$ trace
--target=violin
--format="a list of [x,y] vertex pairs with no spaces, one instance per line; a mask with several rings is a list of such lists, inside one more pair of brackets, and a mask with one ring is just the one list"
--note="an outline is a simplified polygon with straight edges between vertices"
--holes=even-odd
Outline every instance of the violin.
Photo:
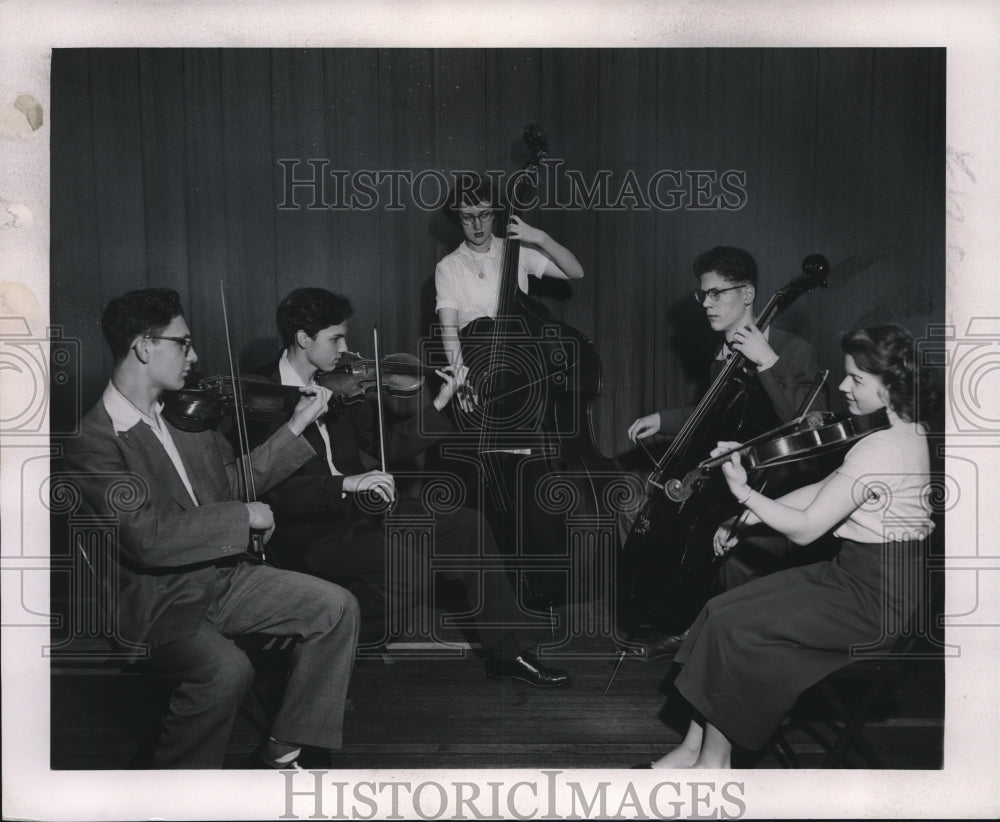
[[890,427],[886,409],[882,408],[867,414],[843,417],[827,412],[813,412],[801,420],[795,420],[791,425],[799,429],[790,434],[782,434],[789,426],[783,425],[723,454],[702,461],[681,480],[670,480],[664,484],[663,489],[668,498],[675,502],[684,502],[708,475],[708,471],[725,463],[733,453],[739,453],[747,470],[761,469],[822,455],[835,448],[845,445],[877,431]]
[[403,353],[391,354],[379,359],[365,359],[359,353],[345,352],[331,371],[317,373],[314,378],[317,384],[331,391],[330,406],[342,408],[349,404],[377,398],[380,389],[391,397],[410,398],[417,396],[423,388],[426,378],[426,369],[414,355]]
[[[174,391],[164,391],[161,395],[164,417],[178,429],[189,432],[199,432],[214,428],[229,414],[242,413],[246,420],[258,422],[269,422],[279,418],[293,408],[303,394],[298,387],[280,385],[258,378],[235,378],[228,376],[214,376],[199,380],[195,386]],[[239,385],[239,397],[233,386]]]

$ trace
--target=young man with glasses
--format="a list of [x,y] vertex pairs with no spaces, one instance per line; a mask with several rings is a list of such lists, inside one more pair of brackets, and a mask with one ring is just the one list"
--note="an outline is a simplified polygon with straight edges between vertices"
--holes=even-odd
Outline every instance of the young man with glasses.
[[[742,353],[752,365],[759,385],[767,399],[766,407],[758,410],[762,424],[786,422],[797,416],[803,403],[816,388],[818,369],[815,350],[806,340],[771,325],[763,332],[756,327],[754,311],[758,275],[755,260],[746,250],[729,247],[716,247],[700,255],[692,265],[700,286],[694,293],[695,300],[703,306],[710,328],[723,335],[722,344],[712,365],[711,376],[713,380],[732,351]],[[657,433],[675,436],[693,411],[693,406],[664,410],[636,419],[628,429],[629,440],[636,442]],[[825,394],[821,391],[810,410],[826,410]]]
[[[745,412],[756,428],[765,431],[798,417],[804,404],[816,391],[819,379],[816,352],[812,345],[800,337],[771,325],[763,332],[756,326],[754,308],[758,277],[756,262],[746,250],[732,247],[716,247],[698,256],[692,267],[700,285],[693,295],[704,309],[711,329],[724,337],[711,368],[711,379],[715,379],[732,352],[742,353],[751,364],[757,391],[748,391],[749,400]],[[719,587],[726,590],[785,564],[787,542],[762,535],[755,539],[747,539],[722,566],[718,579]],[[677,436],[695,407],[689,406],[664,410],[636,419],[628,429],[629,440],[636,442],[658,433],[668,436]],[[647,657],[661,656],[676,651],[685,635],[677,635],[647,644]],[[810,411],[824,411],[828,407],[825,390],[821,390],[812,402]],[[788,483],[795,467],[784,470],[786,477],[772,476],[771,485]],[[809,553],[801,550],[797,559],[808,562]]]
[[[461,228],[465,238],[458,248],[440,260],[435,269],[436,308],[442,329],[442,339],[450,364],[456,368],[464,364],[459,331],[479,317],[496,317],[505,240],[493,232],[503,233],[505,227],[500,225],[499,204],[489,181],[477,177],[463,182],[472,184],[455,189],[449,199],[448,214]],[[518,287],[527,294],[529,276],[579,280],[585,274],[575,255],[545,232],[526,223],[514,215],[506,229],[507,238],[521,242],[518,264]]]
[[[266,503],[244,500],[240,462],[218,430],[182,431],[163,418],[162,392],[181,389],[197,357],[177,293],[169,288],[127,292],[107,305],[101,325],[115,361],[112,376],[101,398],[82,420],[78,435],[66,440],[65,459],[91,512],[115,521],[117,530],[115,609],[117,636],[148,653],[145,668],[175,683],[152,760],[153,768],[221,768],[237,711],[253,682],[254,668],[237,641],[252,636],[295,637],[291,670],[270,737],[253,766],[292,768],[303,745],[332,750],[341,747],[344,709],[358,635],[358,603],[352,594],[330,582],[264,565],[247,553],[252,531],[263,532],[265,543],[274,531],[274,518]],[[248,457],[261,493],[315,456],[302,432],[327,410],[328,390],[307,388],[286,423]]]

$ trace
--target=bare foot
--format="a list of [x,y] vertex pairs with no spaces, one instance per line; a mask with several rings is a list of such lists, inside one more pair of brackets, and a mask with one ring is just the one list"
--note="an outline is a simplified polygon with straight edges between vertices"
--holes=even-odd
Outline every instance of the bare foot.
[[699,751],[680,745],[650,765],[654,769],[683,768],[693,768],[698,758]]

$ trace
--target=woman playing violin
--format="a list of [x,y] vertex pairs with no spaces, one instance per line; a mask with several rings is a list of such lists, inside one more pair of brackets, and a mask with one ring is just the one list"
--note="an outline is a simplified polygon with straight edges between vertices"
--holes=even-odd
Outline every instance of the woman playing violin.
[[[478,317],[496,317],[505,239],[494,235],[494,230],[501,230],[499,204],[490,182],[477,177],[462,179],[463,184],[450,194],[447,215],[463,229],[464,241],[457,249],[440,260],[435,268],[436,308],[442,329],[444,347],[451,365],[457,367],[463,364],[462,347],[458,332]],[[522,242],[518,262],[518,288],[527,294],[529,276],[577,279],[584,277],[583,269],[574,254],[543,231],[528,224],[514,215],[506,227],[507,238]]]
[[[729,768],[734,744],[755,751],[765,745],[802,692],[832,672],[853,662],[849,649],[860,644],[873,651],[886,647],[896,638],[886,631],[887,624],[904,624],[917,603],[901,581],[921,578],[921,543],[933,529],[927,502],[930,467],[925,428],[917,421],[937,400],[938,390],[914,364],[914,339],[897,326],[880,326],[850,333],[843,340],[846,376],[840,387],[853,414],[864,414],[886,407],[891,427],[870,434],[850,448],[841,467],[821,481],[774,500],[750,488],[737,451],[722,468],[733,496],[748,509],[747,523],[763,522],[798,545],[807,545],[830,531],[841,545],[834,559],[783,571],[747,583],[710,600],[697,617],[674,661],[683,666],[676,680],[677,689],[691,705],[694,714],[682,744],[651,765],[655,768],[700,767]],[[726,529],[716,536],[717,551],[727,550],[736,540]],[[713,454],[720,454],[737,444],[722,442]]]

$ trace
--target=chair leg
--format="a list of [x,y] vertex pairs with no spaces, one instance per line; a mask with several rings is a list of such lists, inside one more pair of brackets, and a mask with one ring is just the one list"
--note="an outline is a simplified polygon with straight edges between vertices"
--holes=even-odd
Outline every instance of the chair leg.
[[[891,658],[879,666],[877,673],[866,685],[863,693],[857,704],[848,707],[835,686],[833,678],[824,679],[815,686],[814,692],[821,697],[830,716],[813,721],[792,712],[793,724],[816,742],[825,753],[820,768],[852,767],[847,758],[852,750],[858,754],[866,767],[880,770],[884,767],[882,760],[863,734],[862,730],[869,710],[884,687],[894,667],[896,660]],[[787,738],[786,728],[782,727],[776,733],[771,743],[771,747],[781,767],[800,768],[799,760]]]
[[894,666],[891,660],[883,664],[877,676],[868,686],[859,704],[852,710],[848,710],[829,681],[821,682],[821,690],[842,724],[835,741],[824,760],[823,767],[832,768],[839,766],[852,746],[857,750],[868,767],[880,769],[884,766],[881,759],[863,735],[861,729],[868,711],[887,680]]
[[771,744],[772,750],[778,763],[782,768],[791,769],[796,769],[800,767],[800,762],[791,744],[785,735],[783,730],[779,729],[772,740]]

